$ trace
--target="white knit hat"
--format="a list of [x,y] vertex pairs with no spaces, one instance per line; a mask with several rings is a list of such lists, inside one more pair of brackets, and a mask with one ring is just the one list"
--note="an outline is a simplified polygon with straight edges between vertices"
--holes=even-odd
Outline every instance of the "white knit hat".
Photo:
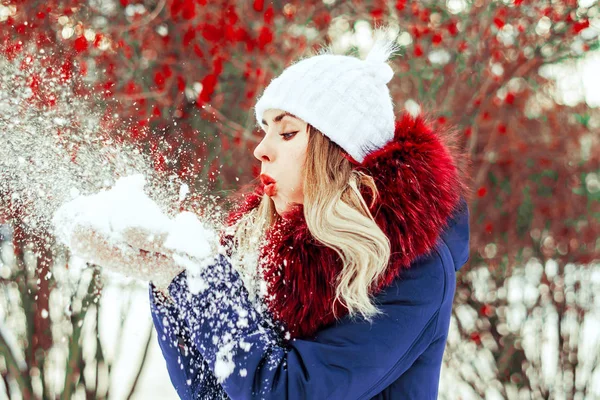
[[393,103],[387,84],[395,74],[387,61],[394,51],[398,49],[396,41],[385,38],[376,40],[365,60],[352,56],[330,54],[330,48],[324,48],[317,55],[296,61],[270,82],[255,105],[255,115],[259,125],[266,129],[262,122],[264,112],[269,109],[280,109],[288,112],[303,120],[317,129],[338,145],[360,164],[369,153],[382,147],[393,139],[395,119]]

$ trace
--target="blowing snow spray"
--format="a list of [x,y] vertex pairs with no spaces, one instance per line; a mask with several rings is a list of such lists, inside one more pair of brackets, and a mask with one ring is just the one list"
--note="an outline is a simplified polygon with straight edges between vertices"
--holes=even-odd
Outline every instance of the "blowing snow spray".
[[[200,233],[198,219],[194,228],[192,215],[184,214],[173,219],[190,188],[175,175],[166,176],[154,170],[148,156],[132,145],[121,140],[127,136],[127,125],[120,121],[107,119],[90,95],[80,96],[76,94],[73,82],[50,75],[35,56],[23,56],[9,60],[0,56],[0,224],[18,224],[18,228],[28,236],[44,237],[48,246],[54,245],[57,233],[62,242],[69,245],[65,232],[75,222],[84,220],[117,244],[121,238],[116,233],[123,231],[128,223],[155,233],[158,227],[164,233],[171,233],[168,245],[176,252],[194,252],[173,229],[177,227],[187,232]],[[32,75],[45,86],[44,99],[52,99],[52,106],[40,101],[40,95],[31,84]],[[219,219],[219,209],[207,203],[215,199],[204,198],[211,213],[207,213],[208,225]],[[52,217],[62,205],[61,212],[53,227]],[[112,221],[112,231],[106,229],[108,221]],[[111,199],[103,204],[99,199]],[[176,236],[180,243],[173,242]],[[131,218],[137,214],[137,221]],[[194,251],[201,251],[201,246]]]

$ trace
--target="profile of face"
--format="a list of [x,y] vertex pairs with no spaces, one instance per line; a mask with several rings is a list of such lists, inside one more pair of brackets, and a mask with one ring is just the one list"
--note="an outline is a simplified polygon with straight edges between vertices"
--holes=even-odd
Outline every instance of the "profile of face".
[[253,154],[261,163],[261,179],[265,185],[265,192],[273,201],[278,214],[280,215],[290,209],[293,203],[303,204],[303,173],[306,157],[309,137],[308,126],[306,122],[283,110],[277,109],[268,109],[263,114],[262,122],[264,126],[262,139],[254,150]]

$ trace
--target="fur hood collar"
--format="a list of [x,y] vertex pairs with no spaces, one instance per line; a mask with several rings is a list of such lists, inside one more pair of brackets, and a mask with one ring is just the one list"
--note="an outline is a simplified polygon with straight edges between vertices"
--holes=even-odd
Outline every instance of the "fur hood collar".
[[[409,268],[413,260],[431,250],[447,224],[449,218],[467,191],[459,163],[462,156],[453,144],[455,131],[447,128],[433,129],[428,117],[421,115],[415,117],[405,112],[396,120],[394,139],[384,147],[368,155],[363,162],[355,168],[372,176],[375,180],[380,196],[370,209],[378,225],[390,240],[392,255],[385,274],[371,294],[375,295],[387,286],[398,276],[402,269]],[[317,242],[312,236],[305,222],[302,206],[298,205],[271,227],[259,255],[267,288],[266,303],[274,318],[285,326],[293,337],[311,338],[316,332],[334,321],[334,300],[336,278],[342,267],[341,260],[335,251]],[[227,218],[226,225],[232,225],[244,214],[258,206],[263,195],[263,186],[260,182],[250,193],[244,194]],[[336,302],[335,311],[338,318],[347,314],[347,310]],[[370,205],[370,197],[365,197],[366,202]]]

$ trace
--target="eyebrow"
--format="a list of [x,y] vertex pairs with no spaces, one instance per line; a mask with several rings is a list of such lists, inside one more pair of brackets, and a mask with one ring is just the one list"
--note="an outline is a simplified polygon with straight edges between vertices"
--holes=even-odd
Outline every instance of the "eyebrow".
[[[296,116],[288,112],[284,112],[276,117],[272,120],[276,123],[280,122],[285,116],[289,116],[293,118],[298,119]],[[263,124],[268,126],[268,124],[263,118],[262,121]]]

